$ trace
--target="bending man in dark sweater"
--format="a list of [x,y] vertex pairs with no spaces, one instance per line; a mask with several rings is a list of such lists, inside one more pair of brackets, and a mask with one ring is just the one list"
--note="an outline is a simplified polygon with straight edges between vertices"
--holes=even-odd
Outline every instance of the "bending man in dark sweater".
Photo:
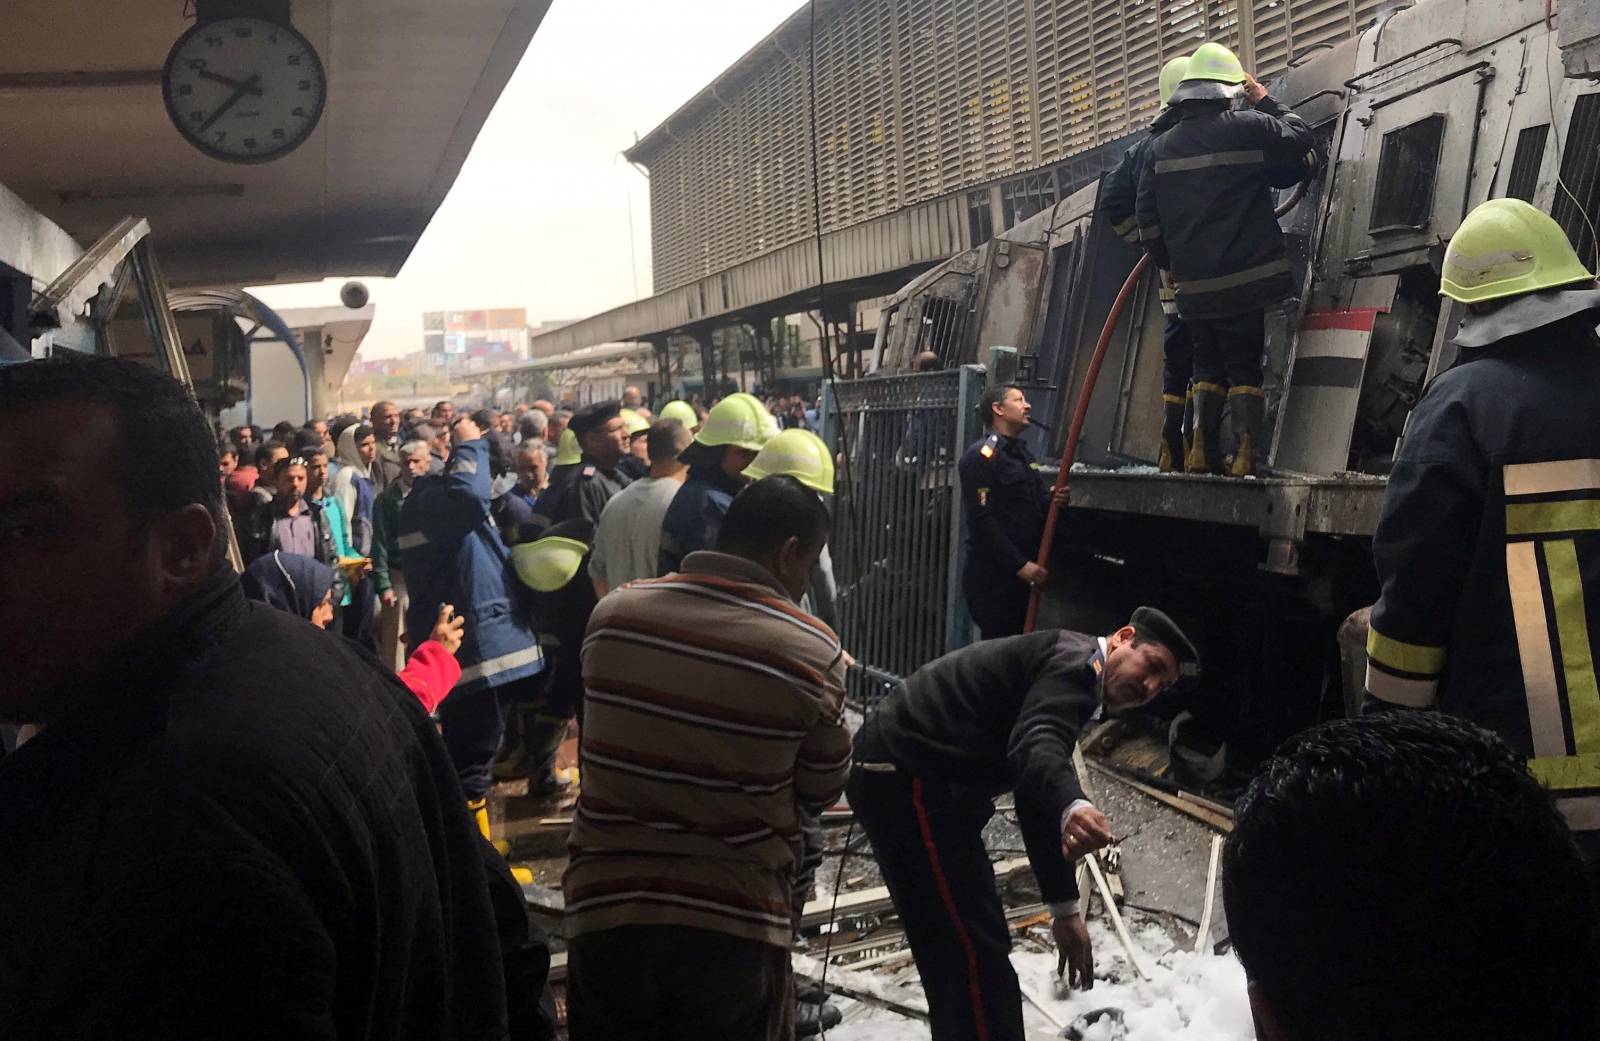
[[849,785],[849,801],[867,833],[911,945],[929,1003],[933,1041],[1022,1039],[1021,993],[1009,960],[1010,936],[981,832],[994,811],[993,797],[1012,790],[1028,858],[1054,918],[1051,930],[1071,965],[1073,985],[1092,986],[1092,951],[1079,908],[1073,861],[1112,842],[1107,818],[1086,799],[1072,768],[1072,751],[1083,726],[1098,713],[1136,708],[1198,669],[1198,655],[1189,640],[1165,614],[1141,607],[1128,624],[1105,638],[1056,629],[982,642],[939,658],[910,676],[863,726],[856,737],[857,766]]

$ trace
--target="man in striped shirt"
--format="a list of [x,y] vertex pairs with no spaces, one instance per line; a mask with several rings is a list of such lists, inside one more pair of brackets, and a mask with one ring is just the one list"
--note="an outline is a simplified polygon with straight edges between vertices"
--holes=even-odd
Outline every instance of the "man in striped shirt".
[[749,486],[731,503],[715,550],[691,553],[678,573],[615,590],[595,610],[582,651],[587,710],[582,746],[583,787],[570,840],[571,864],[565,876],[569,1019],[572,1041],[654,1036],[689,1024],[701,1037],[761,1041],[793,1037],[795,1012],[789,959],[792,879],[801,850],[800,812],[818,813],[839,797],[848,776],[851,745],[841,714],[845,665],[838,638],[828,627],[795,607],[828,536],[829,518],[820,498],[791,477],[774,475]]

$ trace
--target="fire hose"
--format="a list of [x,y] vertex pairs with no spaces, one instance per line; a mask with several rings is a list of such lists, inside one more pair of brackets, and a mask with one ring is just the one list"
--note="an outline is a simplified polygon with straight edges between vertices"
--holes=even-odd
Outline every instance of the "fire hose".
[[[1148,265],[1150,257],[1147,253],[1142,255],[1125,280],[1107,315],[1087,368],[1064,446],[1059,469],[1054,482],[1042,537],[1034,562],[1042,569],[1046,564],[1053,541],[1060,511],[1059,494],[1068,488],[1069,473],[1076,453],[1092,395],[1113,333]],[[1030,634],[1035,627],[1043,583],[1032,585],[1023,631]],[[1307,182],[1302,180],[1284,201],[1275,208],[1274,216],[1280,218],[1293,209],[1306,196]]]

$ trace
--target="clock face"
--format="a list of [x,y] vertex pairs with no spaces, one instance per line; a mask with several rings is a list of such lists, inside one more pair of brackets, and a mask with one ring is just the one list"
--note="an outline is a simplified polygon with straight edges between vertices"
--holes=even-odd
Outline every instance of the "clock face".
[[258,163],[280,158],[300,145],[317,126],[326,100],[326,77],[321,61],[308,41],[292,28],[260,19],[235,16],[195,26],[178,40],[168,57],[164,71],[163,92],[168,114],[179,130],[195,147],[215,158],[231,162]]

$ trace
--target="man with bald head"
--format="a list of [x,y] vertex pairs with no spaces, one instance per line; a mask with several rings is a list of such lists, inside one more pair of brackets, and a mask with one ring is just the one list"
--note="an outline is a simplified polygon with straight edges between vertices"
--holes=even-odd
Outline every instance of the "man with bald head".
[[210,426],[182,385],[132,360],[65,355],[0,367],[0,625],[12,634],[0,674],[0,721],[38,726],[37,736],[0,762],[0,1038],[505,1037],[506,989],[481,843],[438,735],[412,694],[369,656],[284,611],[246,602],[226,557],[226,523]]

